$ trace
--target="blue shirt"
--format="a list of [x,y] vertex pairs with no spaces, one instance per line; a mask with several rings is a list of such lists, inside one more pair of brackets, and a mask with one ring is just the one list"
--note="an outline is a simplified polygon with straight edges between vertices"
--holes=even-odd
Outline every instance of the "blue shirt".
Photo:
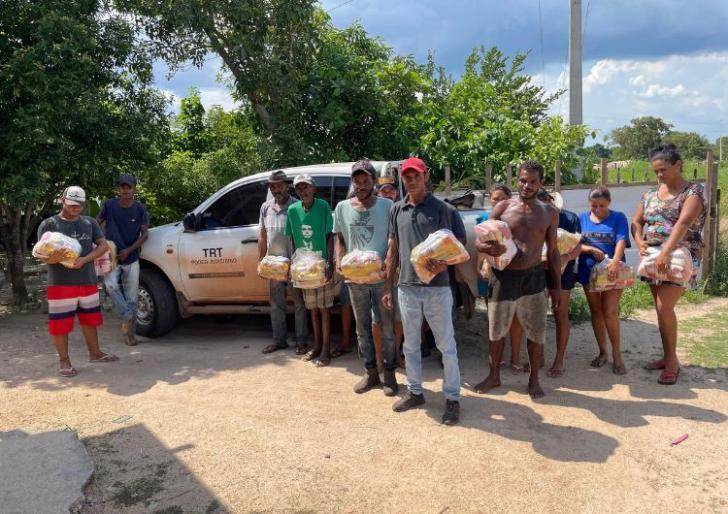
[[[609,215],[600,224],[591,220],[589,212],[580,213],[579,220],[582,231],[582,243],[599,249],[612,259],[618,242],[624,240],[627,248],[631,246],[627,219],[623,213],[610,210]],[[582,254],[579,259],[578,270],[578,279],[580,283],[587,285],[592,268],[596,264],[596,260],[592,254]],[[622,260],[626,260],[623,255]]]
[[[147,211],[143,204],[135,200],[130,207],[122,207],[118,198],[114,198],[105,201],[98,217],[100,220],[105,221],[105,229],[106,239],[114,242],[118,252],[130,247],[139,237],[141,230],[141,226],[149,226],[149,219]],[[131,264],[139,259],[140,250],[138,249],[129,255],[125,261],[119,261],[123,265]]]

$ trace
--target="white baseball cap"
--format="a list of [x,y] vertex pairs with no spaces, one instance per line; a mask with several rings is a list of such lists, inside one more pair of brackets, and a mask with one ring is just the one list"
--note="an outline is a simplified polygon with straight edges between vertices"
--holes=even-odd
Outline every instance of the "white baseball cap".
[[313,186],[315,185],[313,180],[311,176],[308,174],[298,174],[294,179],[293,184],[294,188],[299,184],[303,183],[306,184]]
[[70,186],[63,192],[62,199],[67,203],[71,205],[76,205],[83,206],[86,202],[86,193],[81,187],[77,186]]

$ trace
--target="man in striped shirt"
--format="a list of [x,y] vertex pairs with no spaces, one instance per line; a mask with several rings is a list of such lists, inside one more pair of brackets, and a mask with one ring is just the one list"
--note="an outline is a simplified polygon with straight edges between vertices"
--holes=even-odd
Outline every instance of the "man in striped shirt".
[[74,318],[77,314],[89,353],[89,361],[93,363],[118,361],[118,357],[102,352],[99,347],[97,328],[102,322],[94,260],[107,252],[109,247],[99,226],[95,219],[81,215],[86,202],[86,195],[83,189],[77,186],[70,186],[64,192],[62,198],[62,208],[61,212],[43,221],[38,230],[39,240],[45,232],[58,232],[78,241],[81,247],[80,255],[71,265],[61,262],[66,256],[65,251],[57,251],[49,256],[40,258],[48,267],[48,282],[46,290],[49,310],[49,331],[59,356],[60,365],[59,374],[64,377],[73,377],[78,373],[72,365],[68,352],[68,334],[73,330]]

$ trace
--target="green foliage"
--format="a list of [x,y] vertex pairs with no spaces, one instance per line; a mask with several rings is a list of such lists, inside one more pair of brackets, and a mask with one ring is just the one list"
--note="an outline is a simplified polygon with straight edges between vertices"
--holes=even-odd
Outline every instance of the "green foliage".
[[57,0],[34,2],[20,0],[4,0],[0,13],[0,123],[3,132],[0,138],[0,207],[4,213],[0,227],[0,236],[15,265],[10,267],[15,301],[22,302],[26,297],[20,254],[24,248],[28,231],[38,215],[46,212],[65,186],[74,183],[84,186],[92,197],[111,184],[119,170],[135,172],[157,161],[167,141],[168,125],[165,97],[151,87],[152,69],[149,57],[136,39],[135,31],[121,15],[103,9],[102,1],[69,2]]
[[581,323],[589,320],[591,316],[588,303],[583,289],[579,288],[574,288],[571,294],[569,304],[569,319],[575,323]]
[[700,160],[704,159],[708,150],[712,149],[708,140],[703,136],[694,132],[687,132],[671,131],[662,140],[663,143],[671,143],[677,146],[683,160],[692,159],[696,159]]
[[710,295],[721,296],[728,296],[728,241],[724,240],[719,240],[717,249],[716,256],[711,273],[706,282],[705,288],[705,292]]
[[180,112],[174,120],[174,124],[177,129],[174,133],[173,146],[176,150],[184,152],[191,152],[195,157],[199,157],[209,149],[210,143],[210,136],[206,120],[204,107],[201,102],[199,91],[197,88],[191,88],[188,97],[181,99],[180,108]]
[[660,118],[649,116],[645,116],[632,119],[629,125],[614,129],[611,133],[611,140],[616,146],[613,153],[614,158],[618,160],[631,159],[646,159],[650,151],[659,145],[670,131],[673,126]]
[[430,87],[423,90],[422,109],[409,122],[410,126],[421,130],[418,153],[427,159],[433,168],[433,181],[442,180],[444,167],[448,164],[461,175],[454,178],[457,183],[469,176],[482,177],[486,161],[494,166],[494,180],[503,180],[506,164],[515,164],[527,158],[538,158],[551,171],[556,160],[560,159],[565,162],[564,170],[569,170],[576,163],[575,148],[580,145],[587,133],[586,127],[569,127],[558,117],[550,119],[546,115],[549,104],[561,95],[560,91],[548,97],[540,87],[531,84],[531,78],[522,72],[527,54],[519,53],[510,60],[495,47],[488,50],[481,48],[473,51],[466,62],[465,71],[458,81],[448,80],[431,62],[428,69]]

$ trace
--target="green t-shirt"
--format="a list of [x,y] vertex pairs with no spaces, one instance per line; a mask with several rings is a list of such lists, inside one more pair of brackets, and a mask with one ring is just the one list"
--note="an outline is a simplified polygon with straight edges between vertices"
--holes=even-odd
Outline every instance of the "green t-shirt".
[[309,211],[304,210],[301,200],[296,202],[289,206],[285,234],[292,237],[295,249],[303,248],[320,252],[323,259],[328,259],[327,248],[327,235],[333,231],[333,215],[328,203],[324,200],[316,198]]

